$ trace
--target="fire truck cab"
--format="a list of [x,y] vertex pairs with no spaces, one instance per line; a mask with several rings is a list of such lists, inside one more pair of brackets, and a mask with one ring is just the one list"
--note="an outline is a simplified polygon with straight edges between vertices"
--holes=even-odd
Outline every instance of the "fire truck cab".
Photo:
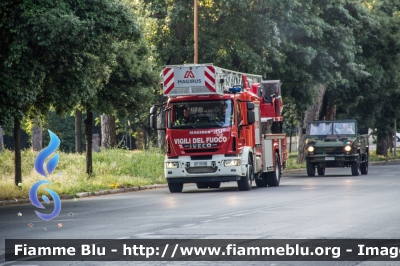
[[[240,191],[250,190],[254,180],[259,187],[272,186],[279,186],[282,168],[285,164],[287,156],[285,134],[271,134],[263,124],[282,123],[275,116],[271,118],[271,110],[277,110],[274,101],[278,101],[279,83],[273,83],[277,88],[274,95],[264,89],[261,76],[236,72],[216,67],[210,64],[200,65],[190,65],[168,66],[162,71],[164,96],[169,96],[168,101],[161,107],[161,112],[165,112],[166,120],[166,128],[164,173],[171,193],[182,192],[184,183],[195,183],[199,189],[212,188],[220,188],[221,182],[236,181]],[[156,130],[157,107],[155,104],[150,111],[150,126]],[[267,101],[267,95],[272,98]]]

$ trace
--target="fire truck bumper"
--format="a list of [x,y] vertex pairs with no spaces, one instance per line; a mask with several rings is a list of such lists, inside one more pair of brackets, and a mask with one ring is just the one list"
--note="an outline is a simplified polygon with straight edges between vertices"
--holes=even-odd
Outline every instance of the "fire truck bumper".
[[220,182],[237,181],[241,179],[246,173],[247,168],[246,165],[242,165],[240,157],[224,157],[224,155],[214,155],[211,160],[191,160],[190,156],[182,156],[177,159],[166,159],[164,163],[164,173],[168,183],[182,183],[205,182]]

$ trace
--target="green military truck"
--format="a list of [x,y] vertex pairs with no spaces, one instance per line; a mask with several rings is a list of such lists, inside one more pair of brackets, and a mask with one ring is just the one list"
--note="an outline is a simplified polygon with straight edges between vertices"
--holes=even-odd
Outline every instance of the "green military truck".
[[315,176],[315,170],[317,167],[317,173],[321,176],[325,174],[326,167],[350,167],[353,176],[364,175],[368,174],[369,143],[367,134],[359,134],[364,132],[357,131],[357,122],[354,120],[343,120],[325,121],[313,121],[308,124],[306,144],[305,147],[307,176]]

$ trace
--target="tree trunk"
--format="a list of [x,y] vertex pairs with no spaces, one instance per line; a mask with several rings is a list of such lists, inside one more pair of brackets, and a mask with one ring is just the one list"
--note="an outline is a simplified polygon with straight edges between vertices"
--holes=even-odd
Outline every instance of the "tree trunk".
[[325,120],[335,120],[336,118],[336,114],[337,106],[330,101],[328,99],[328,102],[326,110]]
[[0,125],[0,152],[2,152],[4,148],[4,144],[3,133],[2,127]]
[[22,183],[22,174],[21,159],[20,140],[20,122],[18,118],[14,118],[14,141],[15,165],[15,184],[17,187],[19,183]]
[[[305,112],[304,119],[301,126],[303,128],[307,128],[308,124],[308,122],[318,119],[324,95],[325,94],[327,85],[325,84],[320,84],[319,83],[316,97],[311,107]],[[299,147],[298,152],[297,163],[299,164],[304,162],[305,160],[305,145],[306,135],[302,134],[301,130],[300,129]]]
[[293,152],[292,151],[292,140],[293,128],[293,124],[291,121],[290,126],[290,134],[289,149],[289,153]]
[[102,135],[101,143],[101,147],[105,149],[108,148],[114,148],[116,145],[116,132],[115,121],[115,117],[112,115],[103,114],[102,116],[101,114],[101,137]]
[[148,137],[149,135],[146,128],[144,128],[143,135],[143,146],[146,151],[148,148]]
[[89,176],[90,177],[91,177],[92,171],[92,127],[93,117],[93,113],[87,109],[87,117],[84,122],[85,124],[85,130],[86,150],[86,171]]
[[376,153],[378,155],[382,155],[386,157],[388,156],[388,150],[391,140],[388,136],[384,137],[382,137],[378,134],[377,138]]
[[82,132],[81,128],[82,122],[82,111],[78,109],[75,109],[75,150],[76,152],[81,154],[82,152]]
[[32,147],[33,151],[38,151],[42,150],[43,131],[41,127],[40,126],[39,119],[35,117],[34,124],[32,131]]

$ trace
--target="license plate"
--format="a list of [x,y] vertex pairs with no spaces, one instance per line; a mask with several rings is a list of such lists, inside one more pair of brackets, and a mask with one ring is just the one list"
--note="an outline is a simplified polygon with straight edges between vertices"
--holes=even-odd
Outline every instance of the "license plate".
[[326,161],[330,161],[335,160],[335,157],[325,157],[325,158]]
[[207,162],[194,162],[194,167],[200,167],[207,166]]

